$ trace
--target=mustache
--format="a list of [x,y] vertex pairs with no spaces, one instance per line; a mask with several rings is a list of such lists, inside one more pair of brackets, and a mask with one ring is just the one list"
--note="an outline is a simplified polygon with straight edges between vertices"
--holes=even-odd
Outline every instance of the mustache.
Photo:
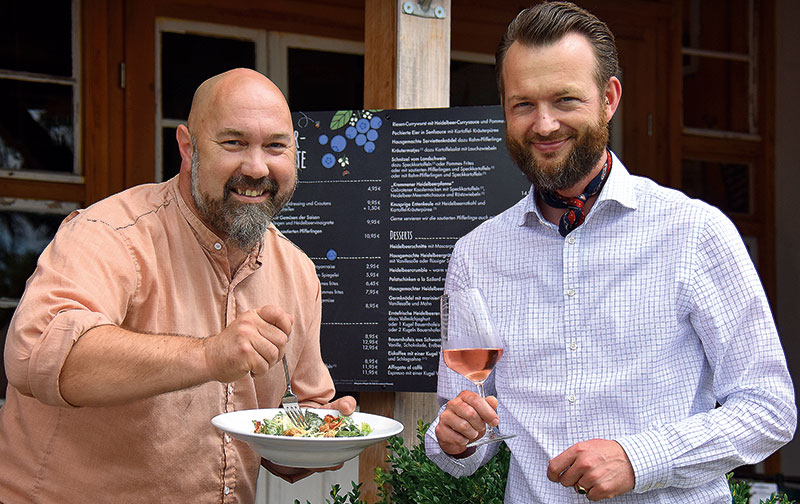
[[258,179],[242,175],[234,175],[226,181],[225,188],[226,194],[232,192],[236,188],[241,188],[259,191],[261,190],[275,194],[278,192],[278,184],[272,179],[268,177],[262,177]]
[[563,132],[557,131],[549,135],[545,136],[534,133],[529,135],[525,138],[526,142],[554,142],[564,140],[570,138],[571,136],[570,134]]

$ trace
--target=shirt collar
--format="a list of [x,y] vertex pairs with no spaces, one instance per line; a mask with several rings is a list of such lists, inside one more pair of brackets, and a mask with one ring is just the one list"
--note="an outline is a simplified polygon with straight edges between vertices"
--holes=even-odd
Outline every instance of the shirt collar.
[[[612,168],[605,184],[591,210],[590,214],[597,209],[613,202],[632,210],[637,210],[638,204],[634,188],[634,179],[619,159],[613,152],[609,151],[612,156]],[[543,216],[536,202],[535,193],[535,187],[532,185],[523,203],[523,211],[518,222],[519,226],[531,225],[534,214],[540,223],[552,226]]]

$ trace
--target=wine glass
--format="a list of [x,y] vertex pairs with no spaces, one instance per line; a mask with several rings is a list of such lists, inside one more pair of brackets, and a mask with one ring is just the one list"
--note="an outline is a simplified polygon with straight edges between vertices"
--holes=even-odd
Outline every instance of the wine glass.
[[[481,396],[485,399],[484,382],[502,355],[503,351],[497,331],[485,300],[480,290],[475,287],[442,295],[440,299],[441,307],[441,329],[443,358],[447,367],[472,381],[478,388]],[[516,435],[503,435],[487,424],[484,436],[467,444],[467,447],[478,446],[514,437]]]

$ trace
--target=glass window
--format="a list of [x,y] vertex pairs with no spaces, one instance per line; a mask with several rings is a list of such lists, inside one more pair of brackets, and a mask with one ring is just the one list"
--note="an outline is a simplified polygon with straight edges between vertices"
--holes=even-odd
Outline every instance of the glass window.
[[682,2],[683,12],[683,127],[692,134],[712,136],[724,135],[745,138],[758,138],[756,100],[757,85],[755,68],[756,34],[754,19],[754,0],[689,0]]
[[494,63],[458,60],[451,57],[450,74],[450,106],[469,106],[496,105],[500,104],[496,80],[495,67]]
[[45,14],[42,3],[36,2],[7,1],[0,3],[0,68],[12,71],[54,75],[68,78],[73,76],[72,55],[72,2],[63,0],[59,2],[47,2]]
[[689,196],[701,199],[715,206],[726,213],[747,214],[751,213],[750,180],[750,168],[748,164],[725,163],[695,160],[683,160],[682,167],[682,190]]
[[287,56],[288,94],[290,109],[294,111],[337,110],[359,110],[363,108],[364,98],[364,54],[353,54],[293,47],[289,47]]
[[7,170],[17,171],[21,170],[73,172],[74,142],[73,90],[68,86],[56,84],[0,78],[0,96],[4,97],[0,114],[0,166]]
[[750,89],[748,85],[750,78],[750,64],[746,62],[707,57],[693,56],[695,62],[693,66],[694,71],[684,73],[683,123],[685,127],[709,130],[735,132],[746,134],[751,133],[751,126],[753,110],[751,103]]
[[[77,64],[78,36],[76,28],[78,17],[77,0],[56,2],[47,6],[47,16],[41,16],[41,4],[20,2],[1,2],[0,12],[0,176],[13,176],[17,178],[61,180],[80,182],[77,158],[79,129],[78,106],[79,88]],[[60,177],[55,174],[68,174]]]
[[750,34],[750,25],[752,0],[686,0],[682,2],[683,14],[683,46],[687,48],[736,53],[747,54],[751,45]]

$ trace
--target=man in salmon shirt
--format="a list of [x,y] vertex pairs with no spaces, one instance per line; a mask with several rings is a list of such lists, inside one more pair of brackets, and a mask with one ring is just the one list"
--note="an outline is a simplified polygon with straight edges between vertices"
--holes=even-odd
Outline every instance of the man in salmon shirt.
[[292,482],[312,472],[276,466],[209,423],[214,415],[238,410],[279,406],[285,387],[281,358],[286,355],[295,392],[304,406],[335,408],[348,415],[355,410],[355,399],[345,396],[331,403],[335,388],[320,353],[321,288],[312,261],[270,223],[293,194],[296,180],[294,132],[290,112],[281,91],[263,75],[249,69],[235,69],[207,80],[196,91],[187,125],[178,126],[177,138],[182,160],[180,174],[167,182],[134,187],[68,216],[41,256],[11,323],[4,354],[9,386],[0,421],[0,502],[84,503],[89,502],[254,502],[259,465]]

